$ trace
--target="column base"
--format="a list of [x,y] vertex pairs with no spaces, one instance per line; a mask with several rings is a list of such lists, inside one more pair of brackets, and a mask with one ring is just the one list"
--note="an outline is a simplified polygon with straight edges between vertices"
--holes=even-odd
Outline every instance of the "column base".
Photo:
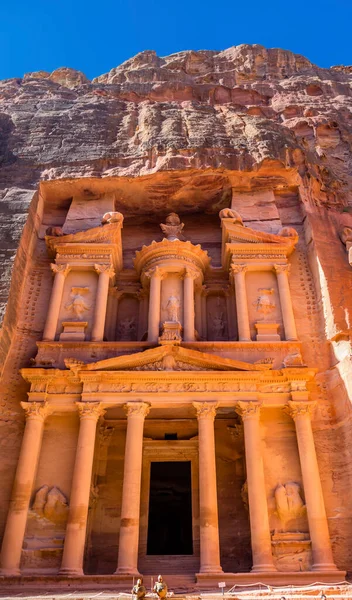
[[312,565],[312,571],[322,571],[326,572],[327,571],[337,571],[337,568],[335,564],[333,563],[317,563]]
[[141,577],[143,576],[139,573],[138,569],[136,569],[125,567],[118,567],[116,571],[115,570],[114,575],[121,575],[135,577]]
[[1,568],[0,571],[0,576],[7,577],[16,577],[21,576],[21,572],[20,569],[16,568],[11,569]]
[[214,574],[214,575],[223,573],[223,568],[222,570],[221,566],[206,566],[201,568],[200,567],[199,573],[200,575],[205,574]]
[[60,569],[58,574],[61,576],[74,577],[79,577],[84,576],[83,568],[79,569],[61,568],[63,569]]
[[276,567],[272,564],[265,564],[261,565],[253,566],[251,570],[251,573],[262,573],[273,572],[277,572],[277,571]]

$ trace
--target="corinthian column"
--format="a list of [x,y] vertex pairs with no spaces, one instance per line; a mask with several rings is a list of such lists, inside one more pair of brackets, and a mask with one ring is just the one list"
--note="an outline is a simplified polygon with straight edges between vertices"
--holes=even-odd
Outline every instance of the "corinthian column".
[[289,263],[282,265],[274,265],[277,276],[279,294],[282,313],[286,340],[297,340],[297,334],[293,311],[291,296],[288,279],[288,275],[290,267]]
[[86,534],[93,461],[97,422],[99,418],[105,412],[102,408],[100,403],[77,403],[80,419],[80,424],[72,483],[71,489],[69,511],[60,574],[83,576],[83,562]]
[[244,430],[245,447],[250,523],[253,564],[252,572],[260,572],[275,571],[272,555],[266,491],[261,446],[260,423],[260,410],[261,404],[258,402],[239,402],[236,411],[242,418]]
[[247,294],[246,289],[245,274],[247,270],[247,265],[232,264],[231,269],[233,276],[235,291],[237,314],[239,341],[251,341],[250,331],[248,309]]
[[99,276],[96,297],[93,326],[91,337],[92,341],[102,341],[104,336],[105,320],[107,308],[107,303],[110,278],[114,276],[114,271],[111,265],[101,265],[97,264],[93,266]]
[[15,478],[3,540],[0,563],[1,567],[1,574],[7,576],[15,576],[20,574],[20,566],[21,554],[27,519],[27,515],[39,459],[45,418],[48,414],[48,409],[46,404],[38,402],[22,402],[21,406],[25,410],[26,422]]
[[144,421],[150,409],[149,404],[142,402],[129,402],[124,406],[127,413],[127,427],[124,462],[124,472],[120,529],[118,557],[118,563],[116,574],[123,574],[138,575],[138,555],[139,533],[140,507],[141,478],[142,464],[143,437]]
[[216,469],[215,446],[214,426],[217,404],[216,402],[194,402],[193,405],[197,411],[199,440],[199,488],[200,510],[200,573],[221,573],[219,536],[218,515]]
[[157,342],[159,337],[160,315],[161,293],[161,282],[163,278],[163,272],[159,267],[155,267],[145,274],[150,277],[150,291],[149,302],[148,325],[148,341],[153,342]]
[[315,403],[311,402],[296,402],[290,401],[288,410],[287,411],[293,419],[295,423],[305,497],[312,549],[313,561],[313,565],[312,569],[317,571],[336,570],[333,558],[322,489],[311,423],[311,415],[315,407]]
[[54,274],[55,274],[53,286],[50,299],[46,322],[43,334],[43,340],[54,340],[56,332],[58,320],[62,299],[65,280],[66,275],[69,273],[70,269],[69,265],[65,264],[51,264],[51,268]]
[[196,276],[190,269],[186,269],[184,277],[184,304],[183,308],[184,330],[184,341],[194,341],[195,337],[194,328],[195,319],[194,308],[194,280]]

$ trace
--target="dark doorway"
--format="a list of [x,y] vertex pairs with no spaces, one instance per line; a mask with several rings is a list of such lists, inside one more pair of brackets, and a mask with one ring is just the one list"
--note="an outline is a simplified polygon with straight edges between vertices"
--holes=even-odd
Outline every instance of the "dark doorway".
[[191,461],[182,462],[152,462],[151,467],[147,549],[147,555],[193,555],[192,524],[191,472]]

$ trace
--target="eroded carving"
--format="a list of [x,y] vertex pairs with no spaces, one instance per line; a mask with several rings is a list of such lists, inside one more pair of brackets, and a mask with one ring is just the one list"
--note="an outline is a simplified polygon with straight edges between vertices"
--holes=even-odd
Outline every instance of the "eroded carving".
[[113,212],[108,212],[104,214],[101,222],[103,226],[104,225],[112,223],[123,223],[124,217],[122,213],[115,211]]
[[229,208],[225,208],[220,211],[219,214],[220,219],[231,219],[233,223],[239,225],[244,226],[243,221],[241,216],[238,212],[234,210]]
[[286,526],[288,522],[302,516],[305,512],[305,506],[300,493],[300,485],[294,482],[289,482],[285,484],[279,484],[276,488],[274,493],[277,513],[284,527]]
[[165,224],[160,224],[161,229],[164,234],[169,241],[179,240],[185,223],[181,223],[179,216],[175,213],[170,213],[165,220]]
[[129,341],[135,338],[136,328],[136,320],[134,317],[130,317],[126,316],[125,318],[121,320],[118,326],[118,335],[120,340],[124,340]]
[[68,509],[68,503],[64,494],[55,486],[50,489],[48,485],[43,485],[36,493],[32,508],[32,512],[36,514],[39,517],[43,517],[48,520],[54,522],[61,522],[66,520]]
[[256,308],[256,311],[262,315],[262,319],[265,320],[267,316],[275,310],[276,306],[273,296],[274,294],[274,288],[258,288],[259,295],[257,299],[253,304]]
[[72,287],[70,295],[71,301],[66,304],[65,307],[66,310],[74,313],[75,317],[79,320],[82,320],[84,312],[89,311],[91,307],[85,302],[84,296],[88,294],[90,290],[89,287]]

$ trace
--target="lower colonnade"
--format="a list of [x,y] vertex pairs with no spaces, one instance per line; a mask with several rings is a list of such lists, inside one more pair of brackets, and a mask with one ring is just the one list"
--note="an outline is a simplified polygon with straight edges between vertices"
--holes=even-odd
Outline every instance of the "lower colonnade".
[[[61,567],[58,574],[62,576],[83,577],[83,564],[86,540],[94,452],[98,421],[103,418],[106,408],[103,402],[76,402],[80,421]],[[124,406],[127,418],[127,428],[124,459],[122,500],[117,565],[114,576],[122,578],[139,575],[138,558],[140,527],[141,488],[144,426],[145,419],[153,410],[153,400],[128,401]],[[22,403],[27,418],[1,552],[1,574],[5,576],[17,576],[21,574],[20,567],[22,549],[27,519],[40,453],[45,419],[51,413],[50,402],[29,402]],[[219,402],[210,400],[202,401],[198,400],[191,403],[198,422],[199,485],[199,516],[200,562],[197,580],[225,578],[230,574],[222,573],[220,553],[214,423]],[[261,441],[260,414],[265,408],[260,400],[234,401],[234,409],[241,417],[243,425],[248,494],[251,543],[253,564],[251,573],[260,580],[265,574],[271,574],[275,578],[276,569],[273,559]],[[315,406],[313,402],[293,399],[287,402],[283,409],[294,419],[306,503],[313,561],[312,571],[317,571],[318,578],[324,575],[342,577],[334,563],[311,422],[311,416]]]

